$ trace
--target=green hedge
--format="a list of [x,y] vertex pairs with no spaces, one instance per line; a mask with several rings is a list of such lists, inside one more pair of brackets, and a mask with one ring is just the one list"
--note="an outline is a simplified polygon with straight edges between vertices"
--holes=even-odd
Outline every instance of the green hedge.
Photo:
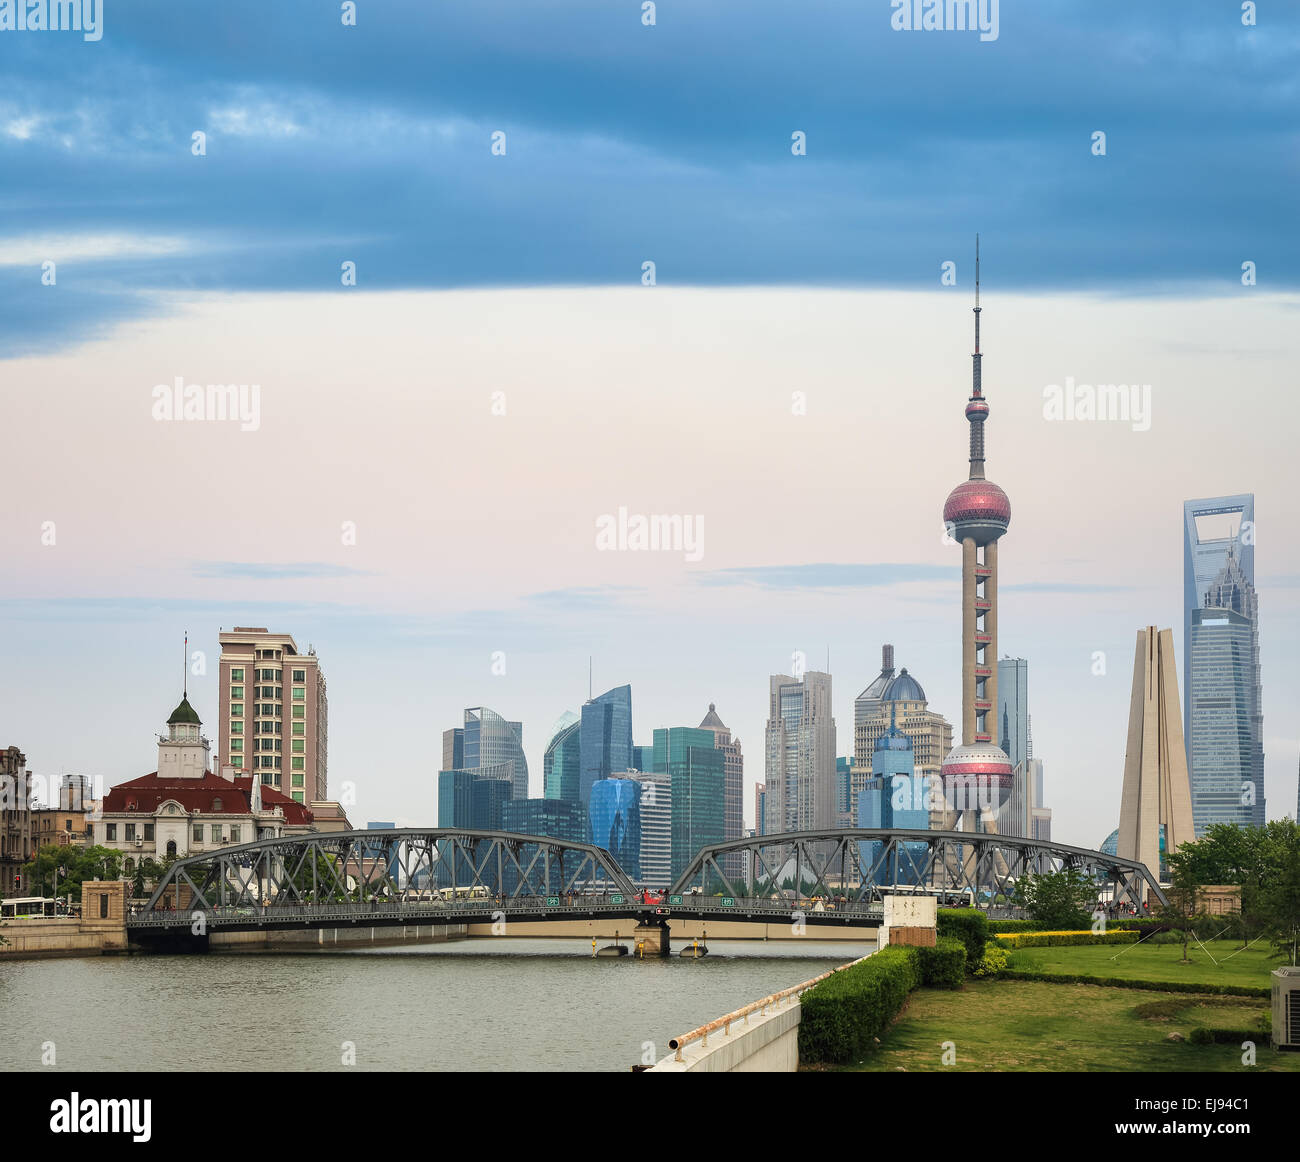
[[1152,981],[1095,976],[1071,973],[1053,973],[1012,968],[1007,968],[1001,974],[1001,978],[1060,983],[1078,983],[1109,987],[1117,987],[1160,992],[1259,997],[1271,997],[1271,988],[1262,987],[1204,984],[1197,984],[1186,982]]
[[843,1064],[858,1061],[872,1041],[900,1011],[908,995],[921,982],[921,959],[915,947],[888,946],[865,960],[824,980],[802,995],[798,1042],[801,1062]]
[[[1144,934],[1154,932],[1169,930],[1175,926],[1166,921],[1140,918],[1107,919],[1106,924],[1107,930],[1133,930]],[[988,924],[990,934],[1034,932],[1055,928],[1057,926],[1026,919],[990,920]]]
[[1015,950],[1038,947],[1063,947],[1120,944],[1131,944],[1139,940],[1140,935],[1137,931],[1123,930],[1095,934],[1090,932],[1072,933],[1051,932],[1043,933],[1025,933],[1011,934],[1014,939],[999,941],[1003,946],[1011,950]]
[[952,938],[942,938],[932,947],[919,947],[922,984],[929,987],[960,989],[965,981],[967,962],[967,951],[962,941]]
[[966,949],[968,970],[973,972],[983,958],[985,945],[989,936],[989,922],[985,913],[975,909],[937,909],[937,935],[940,939],[954,938],[962,942]]

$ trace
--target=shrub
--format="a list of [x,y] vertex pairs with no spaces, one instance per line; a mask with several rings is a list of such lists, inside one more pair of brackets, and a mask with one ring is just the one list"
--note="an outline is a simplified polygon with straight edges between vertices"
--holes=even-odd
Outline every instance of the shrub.
[[1008,953],[995,941],[991,941],[986,944],[984,953],[973,974],[977,977],[985,978],[998,976],[1006,969],[1009,963]]
[[845,970],[834,974],[803,994],[798,1038],[801,1061],[842,1064],[859,1060],[864,1050],[898,1013],[909,994],[921,981],[920,956],[917,948],[891,945]]
[[1014,933],[1034,931],[1040,930],[1043,926],[1032,920],[988,920],[988,929],[991,934]]
[[1057,947],[1135,943],[1141,937],[1139,932],[1128,930],[1095,933],[1088,931],[1002,933],[997,935],[996,939],[1012,949],[1036,947]]
[[937,942],[936,946],[919,948],[922,984],[928,987],[959,989],[964,983],[967,965],[967,952],[965,946],[960,940],[946,937]]
[[1249,1041],[1259,1044],[1268,1044],[1271,1034],[1258,1029],[1252,1030],[1199,1027],[1192,1030],[1187,1040],[1194,1044],[1239,1044]]
[[974,909],[939,909],[937,913],[937,934],[939,938],[954,938],[962,942],[966,949],[968,970],[972,972],[982,959],[989,934],[989,921],[984,912]]

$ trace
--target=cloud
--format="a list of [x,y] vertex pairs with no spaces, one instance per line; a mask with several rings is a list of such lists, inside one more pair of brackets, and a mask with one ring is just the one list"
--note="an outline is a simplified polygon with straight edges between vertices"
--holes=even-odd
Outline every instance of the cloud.
[[959,571],[953,566],[902,563],[887,564],[818,563],[803,565],[762,566],[740,567],[692,574],[698,583],[707,586],[746,585],[767,589],[791,590],[804,589],[844,589],[871,588],[912,582],[955,581]]
[[239,579],[270,580],[327,579],[370,575],[367,571],[330,563],[312,562],[292,562],[280,563],[207,561],[195,563],[193,574],[199,578],[228,580]]

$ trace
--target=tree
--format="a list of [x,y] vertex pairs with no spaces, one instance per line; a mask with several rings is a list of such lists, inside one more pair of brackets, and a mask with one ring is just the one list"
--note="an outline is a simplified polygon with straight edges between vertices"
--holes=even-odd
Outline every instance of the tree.
[[70,900],[80,900],[83,882],[97,878],[116,879],[120,876],[122,853],[114,849],[97,846],[86,848],[49,844],[40,848],[34,859],[24,866],[24,873],[34,885],[53,887],[55,868],[59,869],[58,878],[60,889]]
[[1016,885],[1016,899],[1032,920],[1045,926],[1066,929],[1086,929],[1091,923],[1091,914],[1096,906],[1098,895],[1096,884],[1077,869],[1068,868],[1061,871],[1023,877]]
[[1197,850],[1198,844],[1190,843],[1167,856],[1170,880],[1167,896],[1168,902],[1163,911],[1165,918],[1177,922],[1183,933],[1183,951],[1181,963],[1190,963],[1189,952],[1190,929],[1198,911],[1199,890],[1204,883],[1207,865],[1205,850]]
[[1291,965],[1298,965],[1297,954],[1300,949],[1300,824],[1289,819],[1270,821],[1266,826],[1268,856],[1273,872],[1258,894],[1260,912],[1272,937],[1275,952],[1284,957],[1289,956]]

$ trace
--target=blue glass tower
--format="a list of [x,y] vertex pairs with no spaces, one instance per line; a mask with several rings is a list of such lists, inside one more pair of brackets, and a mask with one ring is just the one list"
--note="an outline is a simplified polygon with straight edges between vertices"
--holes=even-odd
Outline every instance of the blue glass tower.
[[581,722],[578,716],[566,711],[554,728],[544,754],[544,771],[543,794],[544,798],[580,802],[580,760]]
[[606,779],[597,781],[593,786],[589,810],[592,843],[607,850],[633,880],[641,879],[640,857],[642,834],[640,807],[641,784],[631,779]]
[[1184,553],[1185,675],[1184,724],[1195,834],[1200,838],[1209,826],[1220,822],[1262,826],[1266,818],[1257,596],[1254,585],[1254,495],[1242,494],[1189,501],[1184,504]]
[[[891,830],[929,830],[930,811],[928,779],[916,773],[911,740],[897,728],[891,716],[891,728],[876,740],[872,756],[872,776],[858,797],[858,827]],[[867,877],[874,883],[919,884],[928,847],[926,843],[904,843],[888,863],[875,868],[885,848],[882,842],[872,841],[859,844],[864,870],[876,869]]]
[[610,690],[584,704],[581,711],[579,748],[580,758],[579,798],[584,805],[589,804],[592,785],[598,781],[633,768],[632,709],[630,684]]
[[513,784],[515,798],[526,798],[528,794],[528,769],[522,746],[522,723],[508,721],[491,709],[483,707],[464,710],[463,746],[464,768],[471,770],[508,767],[507,773]]

